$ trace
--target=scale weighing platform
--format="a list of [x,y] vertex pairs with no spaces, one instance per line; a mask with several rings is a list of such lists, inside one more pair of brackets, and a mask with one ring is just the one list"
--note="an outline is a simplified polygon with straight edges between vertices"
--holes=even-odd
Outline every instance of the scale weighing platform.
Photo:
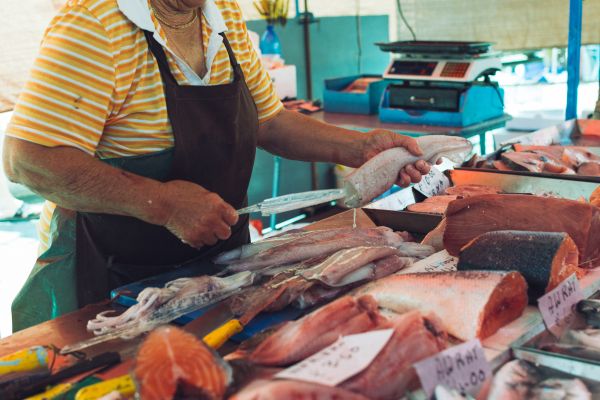
[[381,102],[379,117],[382,122],[445,126],[452,127],[467,127],[504,116],[504,93],[497,83],[490,80],[490,76],[501,70],[501,62],[496,53],[491,52],[491,42],[419,41],[401,41],[389,43],[377,43],[381,50],[393,53],[393,58],[382,77],[391,81],[384,93]]

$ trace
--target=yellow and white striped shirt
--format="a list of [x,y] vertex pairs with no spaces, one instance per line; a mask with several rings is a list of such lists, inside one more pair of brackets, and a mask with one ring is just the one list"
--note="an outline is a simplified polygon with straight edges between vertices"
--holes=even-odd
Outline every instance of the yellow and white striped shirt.
[[[102,159],[146,154],[173,147],[173,136],[167,114],[162,82],[157,64],[148,48],[142,29],[154,31],[156,39],[168,49],[166,36],[149,8],[148,0],[72,0],[67,3],[49,25],[28,81],[17,102],[12,119],[7,129],[7,135],[46,146],[71,146]],[[249,39],[241,11],[235,0],[208,0],[202,10],[202,37],[209,73],[203,78],[199,77],[170,51],[166,51],[171,70],[180,84],[223,84],[231,81],[232,72],[227,53],[217,33],[224,30],[244,74],[258,110],[260,122],[264,122],[278,114],[282,106],[275,93],[268,75],[262,67]],[[48,231],[54,205],[48,202],[40,219],[40,252],[49,247]]]

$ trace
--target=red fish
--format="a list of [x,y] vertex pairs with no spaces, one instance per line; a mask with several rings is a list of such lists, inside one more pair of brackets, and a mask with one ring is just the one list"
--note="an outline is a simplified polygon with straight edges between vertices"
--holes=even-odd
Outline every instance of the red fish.
[[177,328],[169,326],[159,328],[150,333],[139,349],[135,362],[134,373],[140,395],[142,400],[166,400],[178,398],[222,399],[231,380],[231,371],[228,365],[203,343],[194,336]]

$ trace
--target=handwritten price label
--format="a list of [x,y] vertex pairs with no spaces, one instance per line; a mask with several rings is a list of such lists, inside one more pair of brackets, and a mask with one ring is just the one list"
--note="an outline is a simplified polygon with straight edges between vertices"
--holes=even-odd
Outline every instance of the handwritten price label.
[[556,334],[560,333],[561,329],[569,325],[575,316],[574,310],[577,303],[584,298],[576,275],[574,273],[555,288],[538,299],[538,307],[541,313],[546,326],[550,331]]
[[404,210],[407,206],[415,203],[416,202],[413,191],[409,188],[403,189],[384,198],[370,204],[365,207],[375,209],[397,211]]
[[479,340],[476,339],[457,346],[452,347],[434,356],[421,361],[414,365],[421,382],[423,388],[429,397],[432,396],[437,385],[443,385],[449,388],[455,389],[465,394],[476,395],[483,384],[492,374],[491,369],[485,357],[483,349]]
[[292,379],[317,383],[329,386],[335,386],[367,368],[388,342],[393,333],[393,329],[386,329],[341,337],[335,343],[301,362],[276,374],[275,377],[279,378]]
[[450,181],[440,170],[433,166],[428,174],[422,177],[422,179],[419,183],[414,185],[413,188],[427,197],[431,197],[437,195],[441,193],[450,186]]
[[435,272],[452,272],[457,270],[458,258],[450,255],[446,250],[442,250],[442,251],[435,253],[428,257],[415,263],[411,266],[402,270],[398,274],[416,273]]

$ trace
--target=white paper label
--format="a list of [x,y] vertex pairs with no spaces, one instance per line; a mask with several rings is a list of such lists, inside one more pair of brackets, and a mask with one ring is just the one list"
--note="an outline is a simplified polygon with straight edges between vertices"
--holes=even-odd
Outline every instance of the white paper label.
[[276,374],[275,377],[279,378],[292,379],[317,383],[328,386],[335,386],[367,368],[389,341],[393,333],[393,329],[385,329],[341,337],[333,344],[301,362]]
[[547,329],[556,334],[560,332],[561,328],[568,326],[575,316],[574,309],[577,303],[582,300],[584,296],[579,284],[579,282],[575,274],[573,274],[562,282],[555,288],[538,299],[538,305]]
[[369,208],[385,210],[396,211],[404,210],[407,206],[415,203],[416,202],[413,191],[409,188],[407,189],[403,189],[368,205],[364,208]]
[[445,191],[450,186],[450,182],[448,178],[437,168],[433,166],[430,171],[427,175],[423,176],[421,181],[413,186],[413,188],[427,197],[431,197],[439,194]]
[[491,368],[485,357],[483,349],[479,340],[476,339],[450,348],[431,357],[414,364],[416,370],[421,382],[423,388],[429,397],[432,396],[437,385],[443,385],[449,388],[455,389],[465,394],[476,395],[484,382],[492,376]]
[[397,274],[433,272],[453,272],[457,270],[458,258],[450,255],[446,250],[442,250],[442,251],[435,253],[428,257],[415,263],[409,267],[402,270]]

